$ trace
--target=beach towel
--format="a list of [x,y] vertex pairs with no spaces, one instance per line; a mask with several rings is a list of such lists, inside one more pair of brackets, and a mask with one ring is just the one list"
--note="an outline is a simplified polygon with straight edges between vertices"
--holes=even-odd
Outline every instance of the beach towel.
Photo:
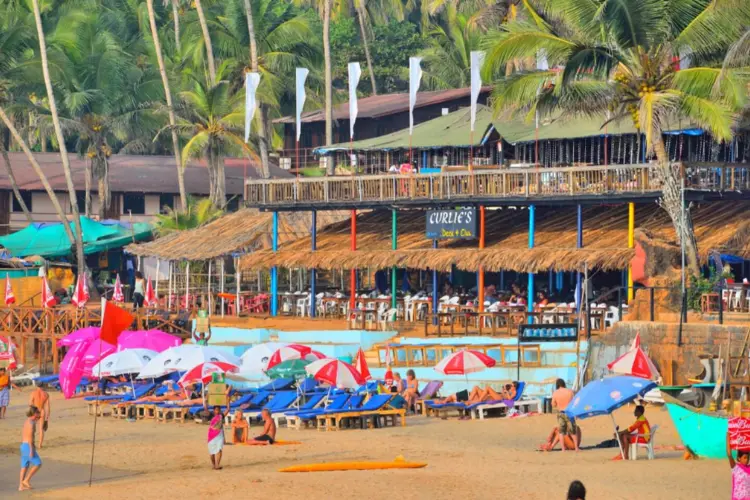
[[[223,417],[221,414],[217,414],[210,421],[208,433],[208,447],[210,455],[214,455],[222,451],[224,444],[224,434],[221,425],[223,421]],[[221,426],[217,429],[214,429],[217,425]]]

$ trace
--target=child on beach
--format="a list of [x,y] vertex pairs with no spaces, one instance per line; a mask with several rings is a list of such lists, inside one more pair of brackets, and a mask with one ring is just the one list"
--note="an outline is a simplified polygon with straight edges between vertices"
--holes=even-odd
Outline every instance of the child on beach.
[[208,437],[208,448],[213,469],[218,470],[223,469],[220,465],[222,456],[222,452],[224,445],[224,439],[223,424],[224,418],[229,412],[229,405],[223,413],[218,405],[213,408],[213,416],[209,424]]
[[20,391],[22,390],[15,384],[13,382],[10,374],[5,367],[0,367],[0,419],[5,418],[6,409],[10,401],[10,391],[11,387]]
[[274,445],[276,434],[276,425],[269,410],[265,409],[261,413],[264,424],[263,434],[256,437],[250,442],[246,443],[253,445]]
[[737,460],[735,461],[732,455],[732,451],[730,445],[730,437],[727,433],[726,449],[730,467],[732,470],[732,500],[746,500],[750,499],[750,466],[747,464],[750,457],[749,451],[737,450]]
[[42,465],[41,459],[37,453],[35,446],[35,434],[37,423],[41,419],[41,414],[38,408],[30,406],[26,414],[28,417],[24,424],[22,432],[22,442],[20,446],[21,462],[21,467],[19,485],[19,491],[32,489],[30,481]]

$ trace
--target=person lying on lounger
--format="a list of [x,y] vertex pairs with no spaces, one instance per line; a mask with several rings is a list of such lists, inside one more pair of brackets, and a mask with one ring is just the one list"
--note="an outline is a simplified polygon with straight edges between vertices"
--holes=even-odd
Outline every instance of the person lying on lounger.
[[245,418],[242,410],[238,408],[235,412],[233,421],[231,427],[232,431],[232,436],[233,444],[243,443],[247,442],[249,425]]
[[269,410],[264,409],[261,414],[264,424],[263,434],[254,438],[246,443],[249,445],[273,445],[276,437],[276,425]]
[[432,400],[437,404],[442,404],[462,402],[467,402],[469,399],[469,391],[463,390],[450,395],[445,398]]
[[473,404],[481,402],[490,401],[514,400],[517,394],[518,383],[514,382],[511,384],[506,384],[501,392],[499,392],[494,390],[491,386],[486,386],[483,390],[480,386],[475,386],[469,395],[469,398],[466,404]]

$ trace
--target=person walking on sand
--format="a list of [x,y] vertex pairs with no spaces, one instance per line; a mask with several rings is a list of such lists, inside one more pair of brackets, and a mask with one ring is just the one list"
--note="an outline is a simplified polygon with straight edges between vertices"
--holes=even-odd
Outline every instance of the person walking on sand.
[[24,424],[22,432],[22,442],[20,446],[21,462],[21,467],[18,490],[21,491],[32,489],[30,481],[42,465],[42,462],[38,454],[34,445],[35,441],[35,432],[37,423],[41,416],[39,409],[31,405],[26,414],[28,417]]
[[48,430],[48,423],[51,411],[50,410],[50,405],[49,394],[40,387],[38,387],[30,394],[29,406],[39,409],[41,416],[38,422],[39,432],[39,441],[38,448],[42,450],[45,432]]
[[727,433],[726,449],[730,467],[732,470],[732,500],[745,500],[750,499],[750,467],[748,464],[750,456],[747,450],[737,450],[737,459],[735,460],[732,455],[732,450],[730,444],[730,437]]
[[222,452],[224,445],[224,437],[223,426],[224,418],[230,411],[229,405],[227,405],[226,409],[223,413],[218,405],[213,408],[213,416],[209,424],[208,437],[208,448],[213,469],[218,470],[222,469],[221,464]]
[[10,373],[5,367],[0,367],[0,419],[5,419],[6,409],[10,401],[10,389],[13,388],[20,391],[22,390],[17,385],[13,383]]

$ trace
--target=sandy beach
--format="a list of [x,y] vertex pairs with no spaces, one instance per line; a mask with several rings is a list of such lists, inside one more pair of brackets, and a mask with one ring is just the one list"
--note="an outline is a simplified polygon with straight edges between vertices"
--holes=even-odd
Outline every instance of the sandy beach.
[[[207,427],[192,422],[184,424],[159,424],[152,420],[131,423],[106,417],[98,419],[94,485],[89,488],[82,478],[88,477],[93,423],[81,400],[64,401],[59,393],[52,393],[53,412],[41,457],[52,465],[38,473],[39,490],[19,495],[6,487],[9,483],[17,487],[18,473],[16,460],[0,462],[3,497],[71,499],[150,498],[168,496],[178,498],[228,498],[249,493],[255,496],[314,499],[346,498],[373,499],[391,496],[402,498],[507,498],[530,499],[563,498],[572,479],[584,481],[591,499],[713,499],[730,497],[730,470],[725,461],[684,461],[680,451],[658,450],[656,461],[612,462],[617,449],[597,449],[563,453],[534,451],[555,423],[554,415],[540,415],[522,418],[479,421],[442,420],[417,416],[407,418],[407,427],[331,432],[279,430],[279,439],[302,441],[301,445],[264,447],[226,446],[222,471],[211,471],[206,446]],[[277,469],[296,464],[353,460],[391,460],[400,454],[408,460],[429,463],[425,469],[281,474]],[[0,421],[0,448],[5,456],[17,457],[26,393],[14,393],[7,420]],[[658,424],[657,446],[669,448],[680,443],[667,413],[658,407],[649,407],[646,414],[653,426]],[[606,416],[581,422],[586,447],[611,437],[611,422]],[[625,407],[615,415],[621,425],[630,424],[632,407]],[[54,475],[62,463],[81,480],[59,471],[59,483],[66,485],[56,489]],[[97,480],[97,467],[101,468],[99,476],[115,477],[104,472],[115,468],[123,478]]]

